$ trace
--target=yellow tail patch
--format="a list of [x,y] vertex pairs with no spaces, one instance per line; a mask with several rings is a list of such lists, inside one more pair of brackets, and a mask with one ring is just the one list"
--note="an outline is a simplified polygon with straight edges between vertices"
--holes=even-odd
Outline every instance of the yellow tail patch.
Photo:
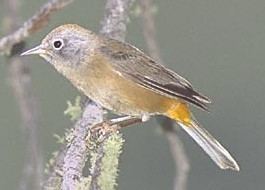
[[191,123],[191,114],[188,105],[186,103],[178,102],[171,106],[169,110],[167,110],[166,115],[172,119],[182,122],[184,124],[189,126]]

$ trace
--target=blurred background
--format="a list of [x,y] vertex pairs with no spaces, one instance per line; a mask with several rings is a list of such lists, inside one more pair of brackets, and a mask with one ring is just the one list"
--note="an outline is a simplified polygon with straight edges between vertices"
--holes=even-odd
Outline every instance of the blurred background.
[[[179,135],[183,141],[190,161],[191,169],[188,180],[188,190],[215,190],[230,189],[237,190],[248,189],[263,190],[265,186],[265,100],[265,0],[232,0],[228,1],[210,0],[166,0],[162,1],[156,0],[155,5],[157,9],[156,17],[157,35],[162,57],[168,66],[191,81],[195,88],[212,98],[213,102],[209,114],[196,109],[193,110],[199,121],[230,150],[241,166],[241,172],[224,171],[220,170],[183,131],[179,130]],[[137,189],[152,190],[173,189],[174,165],[167,141],[154,119],[145,124],[121,130],[126,140],[120,164],[119,190],[132,190]],[[29,64],[31,68],[35,94],[38,98],[41,115],[41,125],[38,137],[41,143],[41,151],[46,163],[53,153],[59,146],[52,134],[62,135],[67,127],[71,127],[71,121],[62,113],[66,108],[66,101],[75,99],[79,92],[75,89],[48,64],[37,56],[23,57],[24,64]],[[0,185],[1,189],[17,189],[25,157],[25,140],[21,127],[20,113],[8,81],[8,68],[4,57],[0,57]],[[99,23],[103,15],[105,1],[91,0],[76,1],[65,9],[54,14],[49,24],[45,29],[29,38],[27,42],[27,49],[39,43],[42,37],[53,28],[64,23],[77,23],[97,32],[100,27]],[[140,20],[132,15],[128,26],[127,41],[146,51]],[[21,14],[22,20],[29,18],[46,0],[21,0]],[[1,0],[0,5],[0,15],[3,22],[7,13]],[[0,28],[1,36],[5,34],[3,28]]]

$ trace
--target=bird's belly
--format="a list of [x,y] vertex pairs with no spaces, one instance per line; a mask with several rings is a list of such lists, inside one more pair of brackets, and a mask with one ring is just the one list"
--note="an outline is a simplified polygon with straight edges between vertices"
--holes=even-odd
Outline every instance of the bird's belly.
[[81,91],[91,99],[107,109],[119,114],[122,114],[136,116],[140,116],[148,114],[163,114],[169,110],[172,106],[172,105],[176,104],[177,100],[166,97],[143,87],[130,80],[123,77],[113,72],[114,73],[108,72],[110,73],[104,75],[96,76],[92,74],[83,76],[87,79],[82,78],[82,81],[87,81],[83,83],[81,82],[75,86],[78,86]]

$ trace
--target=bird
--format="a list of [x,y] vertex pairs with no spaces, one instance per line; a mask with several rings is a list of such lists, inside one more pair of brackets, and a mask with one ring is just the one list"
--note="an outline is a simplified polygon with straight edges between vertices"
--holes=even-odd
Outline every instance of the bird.
[[132,45],[127,43],[98,34],[76,24],[65,24],[55,28],[48,34],[43,39],[39,45],[21,54],[26,55],[36,54],[42,57],[53,66],[56,70],[70,81],[75,87],[89,98],[103,107],[119,115],[123,115],[140,118],[144,121],[148,120],[151,116],[160,115],[165,116],[173,120],[192,137],[194,141],[198,144],[221,169],[229,169],[239,171],[240,169],[238,164],[228,151],[197,121],[191,111],[190,105],[195,106],[203,110],[208,111],[208,105],[212,102],[209,98],[195,90],[190,82],[172,70],[158,63],[145,53]]

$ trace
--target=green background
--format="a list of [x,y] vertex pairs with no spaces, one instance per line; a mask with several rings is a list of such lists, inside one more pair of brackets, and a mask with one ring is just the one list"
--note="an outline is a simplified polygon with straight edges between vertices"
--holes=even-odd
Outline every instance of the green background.
[[[190,160],[191,168],[188,183],[188,190],[218,190],[229,189],[238,190],[247,189],[263,190],[265,185],[265,104],[264,100],[265,92],[265,0],[231,0],[227,1],[213,0],[166,0],[160,1],[154,1],[158,9],[156,16],[157,34],[162,56],[168,66],[190,80],[196,88],[213,99],[213,103],[209,114],[194,109],[195,114],[200,122],[230,150],[241,166],[240,173],[219,170],[192,140],[183,131],[179,132]],[[144,125],[136,126],[122,130],[126,141],[120,164],[119,190],[132,190],[137,189],[148,190],[173,189],[174,165],[166,139],[153,119]],[[63,134],[65,128],[71,126],[69,119],[63,115],[67,100],[72,100],[80,93],[73,88],[69,82],[62,77],[48,64],[38,56],[22,57],[24,63],[31,66],[34,91],[38,98],[41,112],[41,125],[38,137],[42,145],[42,151],[45,161],[51,157],[51,153],[59,147],[53,135],[54,133]],[[18,107],[8,82],[8,68],[3,57],[0,58],[0,189],[17,189],[25,156],[25,141],[21,127],[21,122]],[[100,27],[99,23],[103,15],[105,1],[91,0],[80,0],[75,2],[63,10],[53,15],[50,23],[45,29],[28,39],[27,48],[37,45],[45,34],[53,28],[64,23],[77,23],[97,32]],[[132,17],[128,27],[127,41],[146,51],[146,47],[143,38],[140,18]],[[22,0],[21,5],[21,20],[28,19],[46,0]],[[0,15],[3,21],[7,13],[1,0],[0,5]],[[2,27],[1,36],[5,35]]]

